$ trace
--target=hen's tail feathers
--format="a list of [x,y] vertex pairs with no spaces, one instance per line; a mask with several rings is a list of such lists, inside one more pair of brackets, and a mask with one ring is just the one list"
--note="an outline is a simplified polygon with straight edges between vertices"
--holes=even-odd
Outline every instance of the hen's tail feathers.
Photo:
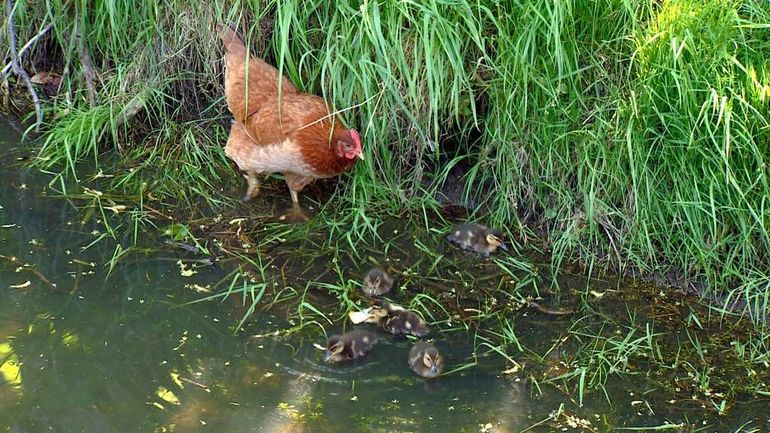
[[243,40],[235,28],[233,23],[225,25],[220,23],[217,27],[218,34],[223,42],[227,52],[239,56],[246,56],[247,50]]

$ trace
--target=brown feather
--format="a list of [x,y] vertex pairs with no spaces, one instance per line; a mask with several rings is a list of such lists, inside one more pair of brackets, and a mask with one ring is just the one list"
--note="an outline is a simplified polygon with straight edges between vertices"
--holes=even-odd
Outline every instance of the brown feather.
[[[259,111],[264,105],[273,102],[267,96],[278,95],[278,80],[280,76],[278,70],[262,60],[248,54],[248,49],[234,30],[228,26],[220,26],[220,36],[226,48],[225,61],[225,93],[229,109],[237,121],[244,123],[247,117]],[[295,86],[285,77],[282,77],[281,91],[282,95],[299,93]]]
[[[275,68],[258,58],[251,56],[242,40],[232,28],[221,25],[219,32],[226,49],[225,94],[228,106],[235,120],[225,149],[228,156],[235,161],[242,170],[260,173],[281,171],[284,175],[291,190],[300,191],[315,178],[332,177],[351,169],[356,160],[339,154],[339,142],[352,142],[352,135],[336,116],[328,116],[334,109],[318,96],[299,92],[289,80],[281,76]],[[277,151],[276,144],[294,142],[296,146],[288,146]],[[272,146],[268,159],[259,149]],[[285,167],[287,160],[297,161],[295,169]],[[298,152],[284,157],[276,156],[279,151]],[[274,170],[269,167],[273,160],[278,161]],[[280,96],[278,88],[278,78],[282,79]]]

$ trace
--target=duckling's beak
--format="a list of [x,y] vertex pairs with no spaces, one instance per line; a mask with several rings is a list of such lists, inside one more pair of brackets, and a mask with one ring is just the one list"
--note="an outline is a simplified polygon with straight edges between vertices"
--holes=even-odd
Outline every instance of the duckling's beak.
[[509,250],[508,246],[504,243],[503,242],[500,246],[504,251],[508,252]]
[[438,372],[437,366],[434,364],[433,364],[430,369],[432,374],[436,375]]
[[323,358],[324,362],[328,362],[332,355],[331,351],[327,350],[326,350]]

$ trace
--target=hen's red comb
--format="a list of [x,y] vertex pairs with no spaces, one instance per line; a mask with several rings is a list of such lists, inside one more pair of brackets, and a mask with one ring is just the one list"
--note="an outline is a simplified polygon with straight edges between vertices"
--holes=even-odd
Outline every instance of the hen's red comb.
[[360,138],[358,131],[354,130],[356,129],[351,129],[350,132],[351,137],[358,146],[360,149],[361,145]]

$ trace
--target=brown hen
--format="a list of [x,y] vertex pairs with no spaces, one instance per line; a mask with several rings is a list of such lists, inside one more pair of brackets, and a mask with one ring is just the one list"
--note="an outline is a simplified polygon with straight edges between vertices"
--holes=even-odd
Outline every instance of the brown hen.
[[351,169],[357,158],[363,159],[359,133],[353,129],[346,129],[338,118],[331,114],[334,110],[326,101],[315,95],[299,92],[287,78],[281,77],[276,69],[262,60],[250,55],[243,41],[230,26],[219,26],[219,34],[225,46],[225,94],[228,107],[234,118],[225,150],[226,155],[237,163],[239,168],[246,173],[248,184],[245,200],[251,199],[259,193],[258,174],[282,173],[289,188],[295,213],[301,214],[297,193],[315,179],[334,177]]

